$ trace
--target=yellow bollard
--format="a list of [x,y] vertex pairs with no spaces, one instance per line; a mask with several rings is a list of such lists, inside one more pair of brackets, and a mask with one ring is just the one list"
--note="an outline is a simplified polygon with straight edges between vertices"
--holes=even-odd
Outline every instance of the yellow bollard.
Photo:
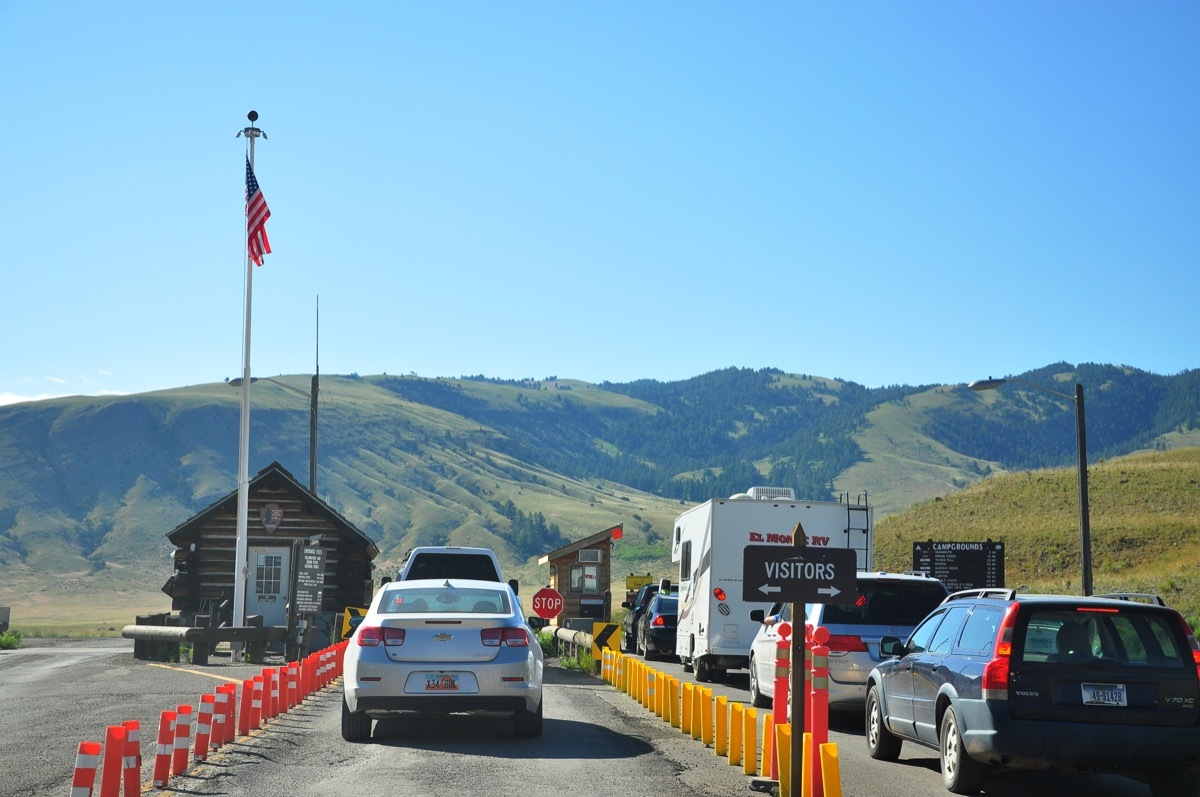
[[727,723],[728,719],[728,698],[724,696],[717,696],[715,700],[714,713],[714,751],[717,756],[726,756],[728,745]]
[[824,797],[842,797],[842,791],[840,777],[840,768],[837,743],[825,743],[820,745],[821,767],[824,790]]
[[616,652],[615,657],[615,671],[613,685],[620,690],[622,684],[623,672],[624,658],[622,654]]
[[775,739],[773,715],[769,712],[764,714],[762,737],[761,763],[758,774],[761,776],[774,778],[778,773],[772,773],[771,763],[774,757],[774,747]]
[[790,724],[775,725],[776,749],[778,759],[779,779],[780,788],[778,797],[790,797],[791,793],[790,783],[791,771],[791,728]]
[[657,694],[658,680],[658,676],[657,672],[647,667],[647,692],[645,706],[650,712],[654,712]]
[[755,775],[757,771],[757,709],[750,707],[743,711],[743,726],[742,763],[744,775]]
[[695,686],[692,693],[693,706],[692,704],[691,738],[700,741],[703,721],[703,696],[704,688],[699,686]]
[[730,707],[730,735],[728,751],[728,761],[730,765],[737,766],[741,764],[742,752],[743,718],[743,703],[733,703]]
[[702,705],[701,738],[702,743],[707,747],[712,745],[714,740],[714,733],[715,715],[713,695],[712,689],[707,687],[702,690],[703,694]]
[[812,736],[811,732],[805,732],[802,737],[802,761],[801,766],[802,770],[800,791],[801,797],[813,797],[813,774],[810,770]]
[[671,727],[679,728],[681,723],[680,710],[680,699],[681,685],[679,679],[673,676],[670,679],[668,687],[669,697],[664,717]]
[[687,735],[691,734],[692,721],[693,697],[694,685],[690,682],[684,682],[682,686],[681,707],[681,716],[680,729],[683,734]]
[[652,709],[656,716],[662,718],[664,715],[664,708],[667,697],[668,688],[667,679],[670,677],[665,673],[661,671],[656,671],[656,689],[654,705]]

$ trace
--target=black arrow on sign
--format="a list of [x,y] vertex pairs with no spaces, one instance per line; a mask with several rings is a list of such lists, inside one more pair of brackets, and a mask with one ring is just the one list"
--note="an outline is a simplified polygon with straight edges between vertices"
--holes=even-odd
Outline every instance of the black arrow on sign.
[[594,645],[599,649],[603,649],[607,647],[612,650],[616,650],[616,648],[608,644],[609,640],[617,630],[617,624],[606,624],[600,634],[593,639]]

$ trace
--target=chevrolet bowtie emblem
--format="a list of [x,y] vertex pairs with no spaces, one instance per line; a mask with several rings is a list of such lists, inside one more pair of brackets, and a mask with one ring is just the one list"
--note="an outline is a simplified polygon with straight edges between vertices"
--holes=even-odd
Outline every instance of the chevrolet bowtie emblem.
[[449,633],[441,633],[434,635],[433,639],[440,642],[449,641],[453,639],[453,635]]

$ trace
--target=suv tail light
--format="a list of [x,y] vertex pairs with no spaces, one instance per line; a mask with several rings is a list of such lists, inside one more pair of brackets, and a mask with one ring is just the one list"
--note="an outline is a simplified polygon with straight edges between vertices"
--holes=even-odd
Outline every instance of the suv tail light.
[[359,627],[355,636],[359,646],[372,647],[382,645],[389,647],[403,645],[406,634],[404,628],[378,627],[374,626],[370,627]]
[[1015,624],[1020,602],[1013,601],[1009,606],[1001,622],[993,648],[993,657],[985,666],[981,680],[981,694],[984,700],[1007,700],[1009,673]]
[[830,635],[826,645],[830,652],[866,652],[867,648],[861,637],[856,635]]
[[527,647],[529,643],[528,635],[522,627],[493,627],[491,628],[484,628],[480,631],[482,643],[485,647],[498,647],[504,645],[511,647]]
[[1197,668],[1197,674],[1199,680],[1200,678],[1200,644],[1186,620],[1177,612],[1175,612],[1177,618],[1182,627],[1191,649],[1192,658]]
[[657,627],[664,627],[665,623],[664,619],[662,615],[658,615],[651,621],[651,625]]

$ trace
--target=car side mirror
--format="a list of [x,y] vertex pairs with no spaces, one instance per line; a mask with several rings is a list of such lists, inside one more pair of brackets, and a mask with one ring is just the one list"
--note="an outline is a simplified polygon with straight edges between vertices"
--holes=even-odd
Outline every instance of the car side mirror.
[[752,621],[761,623],[765,618],[765,610],[761,609],[755,609],[750,611],[749,618]]
[[901,657],[906,655],[907,651],[899,638],[890,636],[883,636],[880,641],[880,653],[881,657]]
[[530,627],[536,631],[539,631],[545,628],[549,625],[549,619],[536,616],[529,616],[526,621]]
[[514,594],[519,594],[519,581],[516,579],[509,579],[508,584],[512,589]]

